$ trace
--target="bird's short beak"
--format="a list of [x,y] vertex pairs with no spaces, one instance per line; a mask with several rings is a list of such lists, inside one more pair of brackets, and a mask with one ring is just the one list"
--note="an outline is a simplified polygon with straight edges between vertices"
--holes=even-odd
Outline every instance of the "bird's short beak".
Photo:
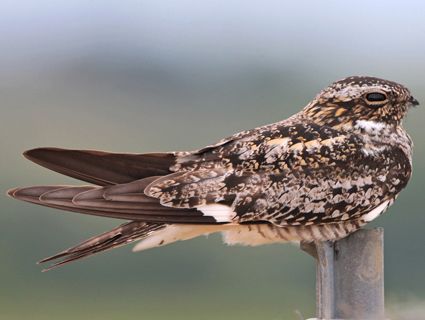
[[416,100],[412,95],[409,100],[409,102],[410,102],[412,106],[418,106],[419,104],[418,100]]

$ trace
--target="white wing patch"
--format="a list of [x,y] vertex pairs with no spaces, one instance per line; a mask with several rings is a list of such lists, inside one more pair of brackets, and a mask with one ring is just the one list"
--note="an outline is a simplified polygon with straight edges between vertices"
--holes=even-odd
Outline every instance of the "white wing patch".
[[366,222],[369,222],[375,219],[376,218],[387,209],[388,205],[389,207],[390,200],[387,200],[379,205],[379,206],[372,210],[368,213],[362,217]]
[[197,207],[198,210],[202,212],[205,216],[209,216],[213,217],[216,221],[217,222],[231,222],[235,216],[236,215],[232,208],[226,205],[218,204],[212,204],[208,205]]

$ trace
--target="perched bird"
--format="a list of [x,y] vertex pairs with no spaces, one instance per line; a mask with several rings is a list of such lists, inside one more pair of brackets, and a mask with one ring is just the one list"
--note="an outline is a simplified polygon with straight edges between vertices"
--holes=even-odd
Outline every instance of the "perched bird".
[[388,207],[407,184],[412,172],[412,141],[400,123],[410,107],[418,104],[407,88],[397,83],[372,77],[353,76],[333,83],[321,92],[298,113],[283,121],[239,133],[197,151],[164,153],[126,154],[52,148],[37,148],[24,153],[25,157],[42,166],[68,176],[91,183],[83,186],[40,186],[17,188],[9,191],[9,195],[18,199],[45,206],[87,214],[128,220],[130,221],[40,262],[56,261],[49,269],[102,251],[137,241],[134,252],[221,231],[226,244],[256,245],[292,241],[323,241],[343,238],[377,217]]

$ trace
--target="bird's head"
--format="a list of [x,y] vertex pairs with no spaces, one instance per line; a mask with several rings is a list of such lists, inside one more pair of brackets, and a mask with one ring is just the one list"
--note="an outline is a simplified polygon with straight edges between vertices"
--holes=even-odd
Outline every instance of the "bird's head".
[[411,106],[415,106],[419,104],[417,100],[413,98],[409,90],[404,86],[394,82],[373,77],[361,76],[353,76],[335,82],[318,94],[312,102],[307,105],[303,111],[305,115],[320,125],[326,125],[340,128],[353,126],[359,121],[372,121],[379,124],[396,126],[400,124],[403,118]]

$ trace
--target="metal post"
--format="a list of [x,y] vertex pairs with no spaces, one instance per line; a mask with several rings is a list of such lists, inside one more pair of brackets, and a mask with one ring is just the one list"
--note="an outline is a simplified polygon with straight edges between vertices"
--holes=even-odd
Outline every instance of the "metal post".
[[383,231],[382,227],[370,230],[362,229],[341,240],[334,242],[302,243],[301,248],[316,258],[316,317],[320,319],[385,319],[384,308]]

